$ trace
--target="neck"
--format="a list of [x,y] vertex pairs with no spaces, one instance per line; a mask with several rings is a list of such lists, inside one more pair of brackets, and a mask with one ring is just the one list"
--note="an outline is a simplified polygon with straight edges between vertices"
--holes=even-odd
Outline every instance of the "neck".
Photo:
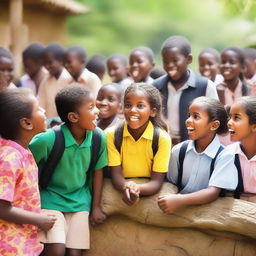
[[200,139],[196,140],[195,141],[195,148],[198,153],[202,153],[208,146],[211,143],[215,136],[215,134],[212,134],[212,135],[205,138]]
[[248,159],[250,159],[254,156],[256,155],[256,149],[255,144],[256,140],[256,136],[255,134],[254,138],[249,138],[245,141],[241,141],[240,145],[242,150]]
[[77,81],[78,81],[79,77],[80,77],[84,70],[84,68],[82,68],[78,73],[73,76],[74,80]]
[[234,79],[226,81],[225,82],[226,85],[228,89],[234,92],[238,85],[240,80],[239,78],[234,78]]
[[54,76],[57,80],[59,78],[62,72],[63,68],[62,68],[58,71],[59,72],[55,74]]
[[73,125],[70,125],[69,128],[72,135],[78,144],[78,145],[82,144],[82,143],[86,137],[86,130],[84,129],[82,129]]
[[23,147],[23,148],[28,149],[29,143],[31,140],[33,136],[29,135],[31,136],[27,136],[23,135],[22,136],[18,136],[18,138],[14,140],[14,141]]
[[189,77],[189,72],[187,69],[186,72],[180,77],[181,78],[177,80],[173,80],[171,77],[170,80],[172,84],[176,90],[180,89],[187,81]]
[[128,126],[127,127],[130,134],[131,134],[135,141],[137,141],[141,136],[144,132],[149,122],[148,120],[145,124],[140,127],[136,129],[133,129]]
[[98,125],[98,127],[102,129],[103,130],[104,130],[111,124],[114,119],[115,119],[116,115],[115,115],[113,116],[112,116],[108,118],[100,119]]

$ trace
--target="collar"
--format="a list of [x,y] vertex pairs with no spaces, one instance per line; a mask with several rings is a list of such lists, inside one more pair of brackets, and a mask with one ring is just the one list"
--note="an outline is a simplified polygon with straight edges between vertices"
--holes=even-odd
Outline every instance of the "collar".
[[63,133],[65,141],[65,147],[69,147],[75,145],[79,146],[80,147],[89,147],[91,146],[92,132],[92,131],[87,130],[86,132],[86,136],[84,140],[81,145],[78,145],[76,141],[70,131],[66,124],[62,124],[61,127],[61,129]]
[[[142,137],[149,140],[153,140],[153,137],[154,127],[151,121],[150,120],[145,130],[139,139],[139,141]],[[127,123],[125,122],[124,130],[123,135],[123,137],[130,137],[134,140],[132,136],[129,132],[127,127]]]
[[218,150],[221,145],[221,144],[217,135],[215,135],[214,139],[212,141],[203,152],[199,153],[196,151],[195,146],[195,142],[191,140],[190,139],[187,149],[187,153],[190,150],[192,150],[197,154],[199,155],[204,154],[208,156],[213,159],[216,155]]
[[241,148],[240,142],[236,142],[234,143],[229,147],[232,147],[232,153],[236,154],[240,154],[239,155],[244,157],[246,160],[251,161],[256,161],[256,155],[254,156],[250,159],[248,159],[246,155],[244,153]]

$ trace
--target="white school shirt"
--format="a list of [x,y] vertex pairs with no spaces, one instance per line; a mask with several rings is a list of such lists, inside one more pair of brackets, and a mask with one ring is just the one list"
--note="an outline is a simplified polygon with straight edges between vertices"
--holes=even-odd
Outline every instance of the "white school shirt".
[[[190,86],[195,87],[196,76],[194,72],[192,70],[188,70],[189,72],[189,77],[187,81],[182,87],[177,90],[175,88],[171,83],[172,82],[168,82],[168,98],[167,102],[168,112],[168,121],[167,119],[169,129],[171,134],[175,136],[179,136],[180,134],[179,119],[179,105],[180,99],[182,92]],[[216,86],[212,81],[208,79],[207,87],[206,90],[206,94],[205,96],[213,98],[219,100],[216,88]]]
[[[210,172],[210,167],[211,163],[215,156],[218,150],[221,145],[217,135],[202,153],[198,153],[195,148],[194,141],[190,140],[187,148],[183,164],[182,189],[179,193],[185,194],[195,192],[206,188],[210,186],[221,188],[232,191],[237,187],[238,180],[236,168],[234,164],[234,155],[224,148],[219,154],[216,159],[213,172],[209,180]],[[184,142],[182,142],[174,146],[171,152],[171,156],[167,176],[168,180],[173,184],[177,184],[178,175],[179,157],[180,148]]]

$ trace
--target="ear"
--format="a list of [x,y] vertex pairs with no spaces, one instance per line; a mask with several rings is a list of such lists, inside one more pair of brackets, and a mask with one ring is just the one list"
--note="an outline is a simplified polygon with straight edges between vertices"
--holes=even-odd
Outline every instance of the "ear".
[[193,59],[191,52],[187,57],[188,64],[191,64]]
[[216,120],[214,121],[213,121],[210,129],[211,131],[215,131],[219,128],[220,124],[221,123],[217,120]]
[[33,131],[33,124],[29,118],[21,118],[19,122],[21,127],[25,130],[31,131],[32,129]]
[[77,113],[73,112],[69,112],[67,116],[68,120],[72,123],[77,123],[79,119],[79,115]]
[[156,108],[152,108],[154,109],[151,109],[150,117],[155,117],[157,113]]
[[252,132],[256,132],[256,124],[253,124],[252,127]]

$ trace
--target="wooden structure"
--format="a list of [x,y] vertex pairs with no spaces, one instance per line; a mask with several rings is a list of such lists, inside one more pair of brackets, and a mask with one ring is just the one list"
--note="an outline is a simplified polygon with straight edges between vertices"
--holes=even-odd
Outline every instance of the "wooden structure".
[[65,30],[67,17],[71,15],[82,14],[88,12],[88,8],[72,0],[0,0],[0,30],[1,34],[0,39],[0,46],[10,49],[14,56],[16,64],[16,73],[19,73],[21,69],[21,52],[29,43],[36,42],[40,42],[44,44],[47,44],[51,42],[55,42],[64,43],[67,37]]

